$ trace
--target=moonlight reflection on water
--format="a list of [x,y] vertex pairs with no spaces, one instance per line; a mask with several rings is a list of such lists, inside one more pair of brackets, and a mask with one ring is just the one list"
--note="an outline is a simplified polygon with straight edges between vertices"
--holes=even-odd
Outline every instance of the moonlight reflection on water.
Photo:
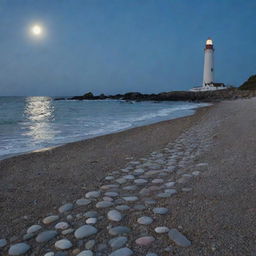
[[54,128],[52,122],[54,120],[54,116],[55,110],[50,97],[28,97],[25,101],[24,115],[26,120],[28,120],[24,122],[25,133],[22,135],[30,136],[36,144],[43,142],[48,142],[53,139],[58,132]]

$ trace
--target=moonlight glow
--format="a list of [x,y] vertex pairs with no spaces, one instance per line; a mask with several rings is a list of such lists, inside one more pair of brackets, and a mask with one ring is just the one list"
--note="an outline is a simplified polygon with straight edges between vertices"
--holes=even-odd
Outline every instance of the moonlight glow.
[[31,31],[32,35],[33,35],[37,37],[38,37],[42,35],[43,29],[41,25],[36,24],[31,27]]

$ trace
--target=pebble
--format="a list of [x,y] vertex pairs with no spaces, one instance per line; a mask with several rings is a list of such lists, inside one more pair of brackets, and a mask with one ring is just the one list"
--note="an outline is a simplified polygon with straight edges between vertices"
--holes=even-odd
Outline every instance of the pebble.
[[147,208],[143,205],[139,204],[137,206],[136,204],[133,208],[136,210],[143,210]]
[[49,216],[43,219],[43,223],[45,224],[49,224],[53,222],[54,222],[59,219],[59,216],[55,215],[50,215],[52,216]]
[[118,235],[125,234],[131,232],[131,229],[129,227],[123,226],[118,226],[114,227],[109,230],[109,234],[117,236],[115,235]]
[[152,183],[157,184],[163,183],[165,181],[162,179],[154,179],[153,178]]
[[75,231],[75,234],[74,234],[77,239],[81,239],[92,235],[97,233],[98,230],[93,226],[89,225],[84,225],[82,226]]
[[55,242],[55,246],[57,249],[66,250],[72,247],[72,243],[67,239],[62,239],[60,240],[59,240]]
[[113,203],[108,201],[101,201],[97,203],[96,206],[98,208],[105,208],[113,206]]
[[75,256],[93,256],[93,252],[90,250],[85,250],[81,252],[77,255]]
[[134,172],[136,174],[140,174],[144,173],[144,170],[142,169],[135,169]]
[[182,247],[187,247],[191,245],[191,241],[190,241],[182,234],[176,229],[171,229],[168,234],[169,238],[172,240],[178,245]]
[[105,180],[112,180],[116,177],[112,176],[107,176],[106,175]]
[[147,216],[142,216],[144,217],[140,217],[137,221],[138,223],[144,225],[148,225],[152,223],[153,221],[153,219],[152,218]]
[[130,202],[131,200],[131,202],[139,200],[138,199],[138,197],[136,196],[127,196],[122,198],[125,199],[123,200]]
[[122,211],[128,210],[131,208],[127,205],[119,205],[115,207],[116,209]]
[[135,183],[139,185],[140,185],[144,184],[148,182],[146,179],[135,179],[134,182]]
[[100,195],[100,191],[91,191],[89,192],[88,192],[85,194],[86,198],[98,198]]
[[72,203],[68,203],[66,204],[65,204],[60,207],[59,207],[58,211],[61,213],[63,213],[69,211],[73,209],[73,204]]
[[79,199],[76,201],[76,204],[80,206],[87,205],[91,203],[91,200],[83,198]]
[[67,215],[66,219],[69,221],[73,220],[73,216],[71,215]]
[[164,184],[166,185],[165,186],[168,188],[173,187],[175,184],[175,182],[168,182]]
[[151,193],[150,189],[146,188],[144,188],[140,190],[139,194],[143,196],[147,196]]
[[177,190],[175,189],[165,189],[165,193],[171,193],[171,195],[172,195],[177,193]]
[[159,256],[155,253],[147,253],[146,256]]
[[110,202],[115,201],[110,197],[105,196],[104,198],[103,196],[103,201],[107,201]]
[[38,234],[36,238],[36,241],[40,243],[47,242],[54,238],[57,234],[57,232],[52,230],[47,230],[49,231],[44,231]]
[[114,197],[118,196],[118,193],[116,192],[106,192],[105,195],[109,197]]
[[61,232],[61,234],[66,235],[71,233],[75,230],[71,228],[68,229],[64,230]]
[[162,192],[164,193],[159,193],[157,196],[157,197],[162,198],[166,198],[171,196],[173,194],[169,192]]
[[9,250],[9,252],[8,250],[9,255],[21,255],[26,253],[30,248],[30,246],[28,244],[24,243],[19,243],[12,245]]
[[97,222],[97,218],[88,218],[86,221],[87,224],[96,224]]
[[153,211],[155,214],[166,214],[169,210],[167,208],[161,207],[156,207],[158,208],[154,208]]
[[93,248],[96,243],[96,241],[94,240],[90,240],[86,242],[85,246],[86,250],[87,248],[88,250]]
[[116,210],[110,210],[107,215],[109,220],[119,222],[122,218],[122,216],[120,212]]
[[136,178],[135,177],[134,175],[125,175],[123,178],[128,180],[132,180]]
[[123,190],[127,190],[132,191],[136,190],[138,187],[135,185],[129,185],[131,186],[127,186],[123,187]]
[[127,182],[128,181],[124,178],[118,178],[120,179],[116,179],[116,182],[120,184],[123,184]]
[[189,192],[193,189],[191,188],[182,188],[182,191],[185,192]]
[[40,230],[41,229],[43,228],[39,225],[33,225],[31,226],[27,229],[27,234],[35,233],[36,232]]
[[126,247],[125,248],[121,248],[111,253],[109,256],[129,256],[133,254],[133,251],[130,249]]
[[145,202],[146,205],[150,205],[158,203],[154,200],[149,198],[146,198],[144,202]]
[[135,243],[138,245],[143,246],[147,246],[151,244],[151,243],[155,241],[155,238],[151,236],[143,236],[145,237],[141,237],[137,239],[136,239]]
[[68,228],[69,226],[70,225],[66,222],[60,222],[55,225],[55,229],[59,229],[63,230]]
[[54,256],[54,252],[49,252],[44,255],[45,256]]
[[201,173],[198,171],[194,171],[191,173],[195,176],[197,176]]
[[119,237],[114,238],[110,240],[108,241],[110,242],[108,242],[110,246],[114,249],[118,249],[120,248],[127,243],[128,240],[127,237],[121,236]]
[[167,227],[161,226],[163,227],[156,227],[155,230],[156,233],[165,233],[169,231],[169,228]]
[[2,247],[6,246],[7,242],[6,239],[0,239],[0,248],[4,248]]
[[23,239],[24,241],[29,240],[37,235],[35,234],[37,233],[28,233],[30,234],[27,233],[23,235]]
[[84,216],[89,218],[93,218],[98,216],[98,213],[95,211],[87,211],[84,215]]

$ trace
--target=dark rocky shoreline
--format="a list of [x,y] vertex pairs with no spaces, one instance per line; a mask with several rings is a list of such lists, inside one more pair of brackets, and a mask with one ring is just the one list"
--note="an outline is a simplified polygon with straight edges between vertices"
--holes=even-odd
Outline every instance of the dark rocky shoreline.
[[112,99],[132,101],[182,101],[205,102],[215,102],[223,100],[232,100],[242,98],[250,98],[256,96],[256,90],[241,90],[237,88],[229,88],[225,90],[209,91],[200,92],[184,91],[177,91],[165,92],[157,94],[144,94],[137,92],[130,92],[125,94],[107,95],[102,94],[95,96],[90,92],[85,94],[81,96],[77,96],[65,98],[55,98],[55,100],[99,100]]

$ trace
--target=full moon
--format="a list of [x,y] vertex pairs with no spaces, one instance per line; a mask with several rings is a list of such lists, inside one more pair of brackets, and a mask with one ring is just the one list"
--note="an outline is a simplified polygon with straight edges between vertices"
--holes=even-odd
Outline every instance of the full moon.
[[31,33],[36,36],[40,36],[42,34],[42,30],[44,30],[41,28],[43,27],[37,24],[36,24],[32,26],[31,29]]

